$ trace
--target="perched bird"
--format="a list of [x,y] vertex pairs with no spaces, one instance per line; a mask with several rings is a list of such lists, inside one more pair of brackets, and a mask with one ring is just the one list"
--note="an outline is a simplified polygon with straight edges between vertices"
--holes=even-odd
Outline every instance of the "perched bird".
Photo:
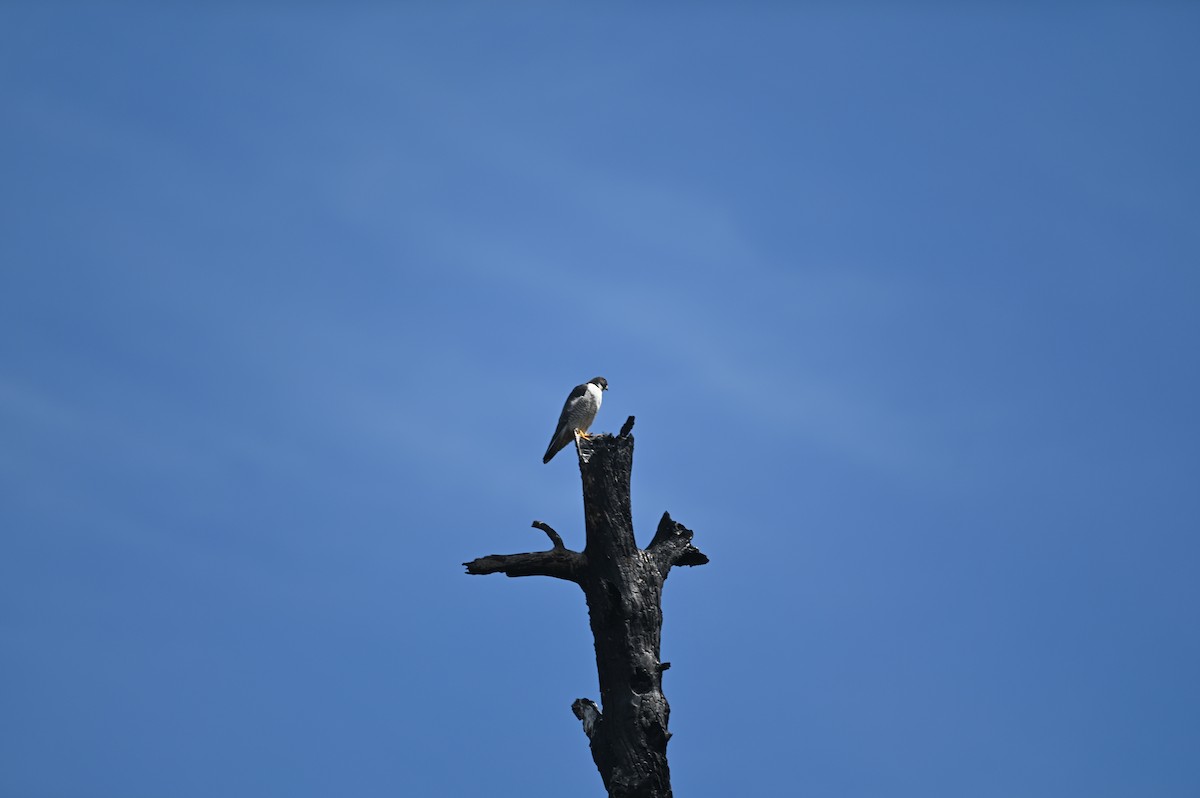
[[571,442],[576,434],[586,438],[588,428],[595,418],[602,401],[602,392],[608,389],[607,380],[603,377],[595,377],[586,383],[576,386],[569,395],[564,405],[554,434],[543,459],[543,463],[548,463],[554,455]]

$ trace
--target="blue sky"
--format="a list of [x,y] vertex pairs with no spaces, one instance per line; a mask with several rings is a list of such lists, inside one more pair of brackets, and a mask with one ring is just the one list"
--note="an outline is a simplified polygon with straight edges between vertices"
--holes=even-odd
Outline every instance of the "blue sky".
[[611,381],[597,430],[637,415],[633,514],[644,544],[664,509],[693,529],[712,564],[673,574],[666,587],[663,649],[674,736],[669,752],[678,796],[1195,796],[1200,789],[1200,526],[1197,344],[1200,340],[1200,73],[1194,5],[952,5],[587,8],[558,5],[113,5],[9,4],[0,15],[0,609],[0,795],[48,798],[361,795],[600,796],[602,789],[569,703],[598,693],[583,597],[565,582],[462,575],[464,559],[544,547],[535,517],[583,545],[578,473],[569,457],[539,462],[566,391],[597,373]]

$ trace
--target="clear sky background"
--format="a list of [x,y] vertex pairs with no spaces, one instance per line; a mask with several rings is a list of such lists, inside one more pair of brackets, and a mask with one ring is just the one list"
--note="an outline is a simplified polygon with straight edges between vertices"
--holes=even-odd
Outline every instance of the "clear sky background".
[[568,389],[599,373],[612,384],[595,428],[611,432],[635,414],[634,518],[644,545],[664,509],[693,529],[711,565],[673,573],[665,590],[665,691],[672,705],[670,759],[677,796],[1164,797],[1200,795],[1200,144],[1200,8],[1189,4],[810,5],[605,7],[528,4],[104,4],[5,3],[0,17],[0,795],[15,798],[261,798],[265,796],[601,796],[603,792],[570,702],[598,692],[583,595],[567,582],[464,576],[463,560],[545,547],[536,517],[583,545],[578,473],[570,453],[539,462]]

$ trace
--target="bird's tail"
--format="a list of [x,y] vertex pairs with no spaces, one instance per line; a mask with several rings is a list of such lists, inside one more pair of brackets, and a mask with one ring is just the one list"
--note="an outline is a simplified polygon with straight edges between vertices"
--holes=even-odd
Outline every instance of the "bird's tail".
[[560,451],[565,447],[570,440],[569,436],[557,437],[552,439],[547,449],[542,462],[546,464]]

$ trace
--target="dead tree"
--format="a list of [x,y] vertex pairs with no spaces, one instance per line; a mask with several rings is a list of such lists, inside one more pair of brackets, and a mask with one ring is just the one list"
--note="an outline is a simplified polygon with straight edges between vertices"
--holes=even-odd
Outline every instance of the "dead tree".
[[662,674],[670,665],[660,661],[662,587],[673,565],[697,566],[709,561],[692,543],[693,532],[664,514],[649,546],[643,550],[636,545],[631,519],[630,486],[634,441],[631,432],[635,418],[629,417],[618,436],[603,435],[577,441],[585,510],[586,544],[582,553],[566,548],[556,530],[536,520],[532,525],[548,534],[553,547],[546,551],[482,557],[465,564],[468,574],[503,573],[510,577],[549,576],[577,583],[585,594],[595,645],[602,708],[587,698],[576,699],[572,707],[590,741],[592,755],[610,798],[672,798],[667,757],[669,705],[662,691]]

